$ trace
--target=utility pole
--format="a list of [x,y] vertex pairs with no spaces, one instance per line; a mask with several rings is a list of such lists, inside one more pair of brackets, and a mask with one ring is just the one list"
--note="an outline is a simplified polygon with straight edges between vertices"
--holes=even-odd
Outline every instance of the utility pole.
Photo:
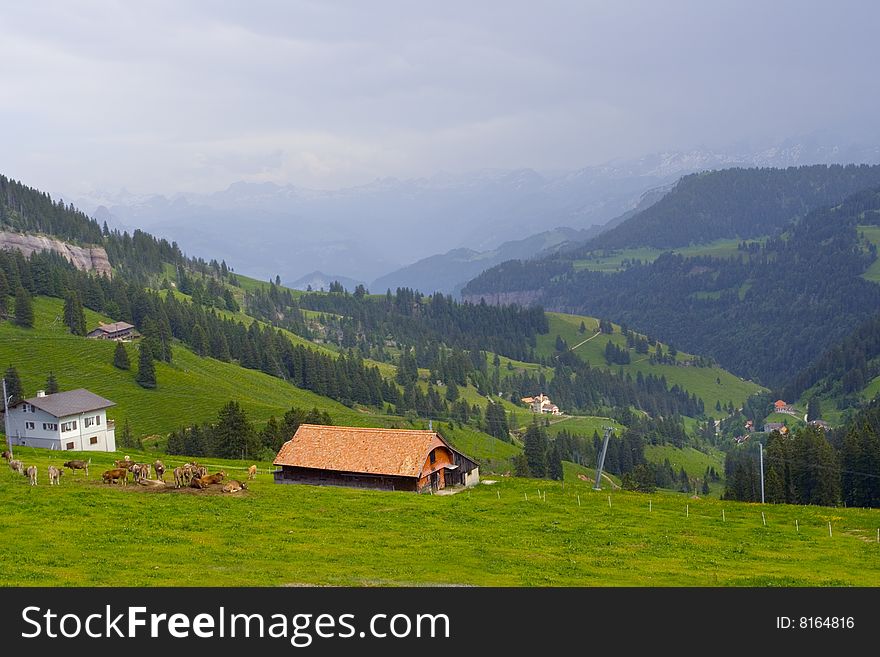
[[761,442],[759,442],[759,453],[760,471],[761,493],[761,504],[765,503],[764,482],[763,452],[763,446]]
[[613,427],[606,427],[605,430],[603,444],[598,458],[594,490],[601,490],[600,484],[608,445],[610,438],[613,433]]
[[4,404],[4,432],[6,436],[8,450],[12,455],[12,448],[9,429],[8,414],[9,411],[8,406],[9,397],[7,395],[7,390],[5,376],[2,381],[2,389]]

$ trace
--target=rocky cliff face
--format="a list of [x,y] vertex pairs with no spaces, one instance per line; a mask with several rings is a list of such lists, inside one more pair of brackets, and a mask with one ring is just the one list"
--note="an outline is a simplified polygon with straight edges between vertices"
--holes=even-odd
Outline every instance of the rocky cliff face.
[[462,301],[478,304],[483,300],[490,305],[505,305],[516,304],[522,306],[530,306],[540,303],[543,296],[543,290],[522,290],[520,291],[498,292],[489,292],[481,294],[474,294],[462,295]]
[[76,266],[79,270],[92,271],[111,276],[111,268],[105,248],[96,246],[88,247],[76,246],[50,237],[35,235],[27,235],[4,231],[0,231],[0,249],[17,249],[27,256],[40,251],[53,251],[60,254]]

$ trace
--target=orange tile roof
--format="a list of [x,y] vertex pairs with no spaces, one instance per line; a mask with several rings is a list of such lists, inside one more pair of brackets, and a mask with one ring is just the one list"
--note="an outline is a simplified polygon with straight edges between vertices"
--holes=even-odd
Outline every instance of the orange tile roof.
[[435,431],[329,426],[304,424],[300,426],[293,438],[283,444],[276,457],[273,464],[277,466],[289,466],[346,472],[412,477],[419,477],[431,450],[439,446],[451,447]]

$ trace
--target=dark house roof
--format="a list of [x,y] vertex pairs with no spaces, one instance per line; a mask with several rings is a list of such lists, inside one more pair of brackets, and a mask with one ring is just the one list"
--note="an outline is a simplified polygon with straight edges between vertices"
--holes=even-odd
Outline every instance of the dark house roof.
[[59,418],[86,412],[107,408],[116,404],[83,388],[30,398],[19,402],[13,406],[27,403],[48,413]]
[[430,452],[437,447],[445,447],[453,453],[457,452],[435,431],[327,426],[305,424],[300,426],[293,438],[284,443],[276,457],[274,465],[357,473],[410,477],[419,477]]

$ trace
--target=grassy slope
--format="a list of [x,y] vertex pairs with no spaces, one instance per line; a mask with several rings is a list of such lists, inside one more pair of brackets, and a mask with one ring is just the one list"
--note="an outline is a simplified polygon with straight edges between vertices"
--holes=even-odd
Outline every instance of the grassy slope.
[[[648,355],[638,354],[634,350],[630,350],[631,364],[621,366],[613,365],[609,368],[616,372],[619,368],[635,377],[639,370],[645,375],[665,376],[670,387],[677,384],[703,400],[707,415],[715,413],[716,401],[724,406],[731,400],[737,408],[750,395],[762,390],[761,386],[741,379],[719,367],[687,367],[672,365],[655,365],[648,362],[648,357],[656,351],[651,347]],[[550,328],[549,334],[537,336],[537,352],[542,355],[555,355],[556,336],[561,336],[571,348],[586,340],[590,340],[575,349],[575,354],[595,367],[608,368],[603,353],[609,340],[622,348],[626,348],[626,339],[620,332],[619,326],[614,325],[614,334],[596,334],[592,332],[598,325],[598,320],[591,317],[553,313],[548,313]],[[678,352],[677,361],[693,358],[683,352]],[[583,334],[578,331],[582,320],[587,330]],[[663,345],[665,353],[668,345]]]
[[738,251],[739,239],[722,239],[701,245],[695,245],[673,249],[659,249],[646,247],[618,250],[612,252],[598,251],[591,253],[588,257],[574,261],[573,265],[576,270],[586,269],[604,272],[617,272],[622,270],[624,261],[640,260],[643,264],[652,262],[663,253],[671,251],[687,257],[706,256],[722,259],[734,257],[741,255],[744,259],[748,259],[748,253]]
[[682,466],[691,478],[701,479],[709,466],[713,467],[720,476],[724,476],[724,454],[718,450],[712,449],[708,454],[691,447],[678,448],[672,445],[646,445],[645,450],[645,455],[649,462],[661,463],[668,458],[677,475]]
[[[83,387],[118,403],[110,412],[110,417],[120,421],[127,417],[136,433],[146,435],[168,432],[185,424],[214,420],[221,405],[233,398],[238,400],[254,421],[261,422],[273,414],[277,416],[292,406],[311,408],[317,406],[328,411],[336,422],[363,425],[375,422],[376,418],[264,374],[208,358],[200,358],[178,343],[174,347],[173,363],[156,363],[158,388],[146,391],[135,383],[137,352],[133,345],[127,346],[132,366],[130,371],[119,370],[112,365],[115,343],[71,336],[59,318],[63,304],[61,300],[39,297],[35,301],[35,329],[22,329],[8,322],[0,322],[0,362],[4,368],[11,363],[18,369],[27,395],[34,394],[36,389],[44,387],[48,371],[53,370],[62,390]],[[87,325],[110,319],[86,310]]]
[[[41,469],[37,488],[7,468],[0,469],[0,535],[14,538],[14,548],[0,552],[0,585],[117,585],[120,571],[130,586],[331,584],[346,585],[464,584],[511,586],[572,585],[812,585],[880,586],[880,546],[874,540],[880,511],[735,503],[659,492],[650,496],[619,491],[592,492],[592,482],[569,476],[565,483],[499,477],[496,483],[450,497],[275,484],[262,474],[245,494],[232,496],[180,492],[150,493],[131,486],[126,489],[98,484],[95,473],[108,464],[112,455],[94,454],[91,481],[65,475],[59,488],[46,485],[45,468],[52,456],[57,464],[60,455],[40,450],[21,456]],[[828,521],[833,522],[833,537],[828,536]]]
[[[858,231],[864,234],[865,238],[880,248],[880,226],[859,226]],[[873,282],[880,283],[880,258],[877,258],[861,277]]]
[[[58,318],[64,304],[58,299],[39,297],[35,301],[35,329],[22,329],[8,322],[0,322],[0,368],[16,365],[28,396],[43,387],[49,370],[54,372],[62,390],[85,387],[117,403],[108,415],[121,423],[127,417],[137,435],[163,435],[186,424],[214,421],[221,406],[231,399],[239,401],[253,422],[260,425],[271,415],[279,417],[292,406],[307,408],[317,407],[330,413],[334,423],[358,426],[409,426],[404,418],[353,409],[265,374],[208,358],[200,358],[177,342],[174,347],[172,364],[156,363],[158,387],[153,390],[143,389],[134,382],[137,356],[135,347],[127,345],[133,369],[126,372],[112,366],[115,343],[71,336]],[[506,461],[518,449],[471,428],[457,428],[447,436],[454,445],[488,467],[507,468]],[[109,319],[86,309],[87,324],[91,326]]]

